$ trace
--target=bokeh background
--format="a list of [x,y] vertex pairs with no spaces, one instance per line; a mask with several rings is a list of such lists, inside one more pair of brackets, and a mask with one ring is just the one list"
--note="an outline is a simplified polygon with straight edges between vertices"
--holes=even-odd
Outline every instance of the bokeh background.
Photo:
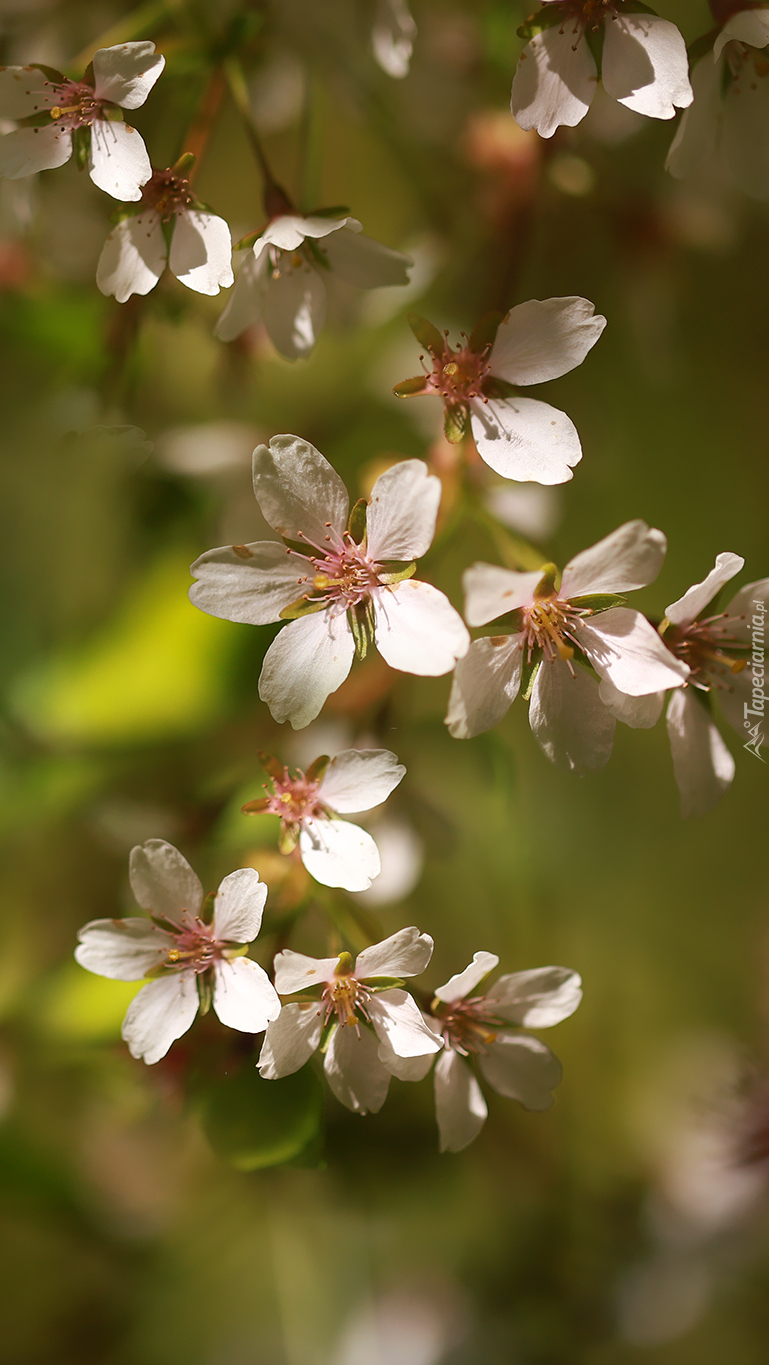
[[[75,0],[2,0],[2,61],[64,66],[89,46],[150,35],[167,57],[167,71],[135,120],[160,166],[179,155],[225,36],[239,23],[252,107],[276,174],[302,205],[349,204],[369,234],[416,258],[409,289],[341,296],[310,362],[290,365],[258,333],[227,347],[211,335],[221,305],[166,279],[147,299],[121,306],[97,293],[93,274],[113,204],[73,167],[0,186],[0,278],[3,618],[0,807],[3,870],[0,1000],[1,1361],[16,1365],[403,1365],[762,1365],[769,1345],[765,1164],[769,938],[766,889],[767,770],[731,736],[737,779],[721,806],[701,822],[681,822],[664,725],[645,733],[619,728],[609,768],[580,780],[551,767],[535,746],[521,702],[494,733],[460,744],[442,726],[449,681],[406,678],[367,662],[329,703],[316,737],[286,735],[256,698],[256,678],[271,632],[207,618],[186,602],[189,562],[212,545],[260,538],[262,523],[250,489],[250,451],[257,441],[286,430],[310,438],[360,494],[387,460],[418,455],[442,471],[450,510],[462,476],[432,400],[397,401],[390,387],[420,368],[404,313],[412,307],[458,332],[488,309],[560,294],[587,295],[610,323],[583,366],[542,394],[574,418],[586,453],[571,485],[521,498],[504,514],[560,563],[634,516],[665,529],[670,543],[664,572],[637,603],[657,616],[728,549],[746,557],[745,582],[767,574],[767,209],[733,190],[715,165],[698,181],[673,182],[662,169],[672,127],[635,117],[599,97],[584,124],[545,143],[517,129],[507,108],[524,9],[507,0],[413,0],[418,36],[409,76],[392,81],[370,55],[371,0],[126,5]],[[88,975],[71,960],[76,930],[87,919],[129,912],[128,850],[150,836],[175,841],[211,887],[236,866],[254,864],[271,885],[269,933],[290,913],[291,891],[270,830],[237,814],[262,784],[258,747],[296,761],[324,750],[328,737],[391,746],[409,770],[388,811],[392,878],[378,902],[350,908],[350,924],[373,915],[385,934],[413,922],[437,940],[427,986],[442,982],[481,948],[499,953],[504,971],[559,962],[583,973],[586,999],[576,1016],[547,1036],[566,1069],[553,1111],[535,1116],[492,1094],[487,1127],[465,1153],[439,1157],[430,1086],[394,1083],[382,1113],[359,1119],[325,1096],[322,1133],[294,1141],[292,1104],[305,1122],[307,1094],[290,1092],[275,1132],[245,1044],[241,1071],[221,1073],[217,1021],[205,1020],[156,1068],[131,1061],[118,1033],[133,988]],[[262,224],[260,179],[234,108],[223,94],[199,166],[197,190],[240,236]],[[475,558],[498,559],[488,529],[461,521],[428,556],[424,571],[461,605],[460,572]],[[664,10],[691,42],[712,25],[701,0],[673,0]],[[296,946],[323,945],[321,917],[300,927]]]

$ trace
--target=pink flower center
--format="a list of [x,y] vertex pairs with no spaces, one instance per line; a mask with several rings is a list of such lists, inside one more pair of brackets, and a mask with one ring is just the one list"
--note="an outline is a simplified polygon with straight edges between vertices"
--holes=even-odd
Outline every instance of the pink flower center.
[[617,19],[618,11],[622,9],[622,0],[560,0],[559,7],[564,13],[564,22],[560,31],[565,32],[565,26],[569,19],[574,19],[574,34],[581,36],[587,29],[598,30],[605,19]]
[[345,1025],[359,1029],[360,1017],[368,1020],[367,1004],[372,994],[371,990],[351,974],[346,973],[335,976],[334,980],[326,985],[322,995],[325,1011],[325,1023],[335,1014],[340,1025]]
[[301,557],[308,561],[312,570],[297,580],[299,586],[309,585],[309,590],[301,594],[307,599],[333,606],[345,611],[369,599],[372,591],[383,586],[380,575],[381,567],[372,560],[347,532],[342,535],[332,531],[331,524],[327,522],[329,549]]
[[447,342],[444,350],[440,355],[432,354],[433,368],[427,379],[427,391],[438,394],[449,404],[463,404],[474,398],[484,398],[483,384],[490,371],[488,356],[490,346],[480,353],[471,350],[469,344],[453,349]]
[[324,808],[318,797],[320,782],[309,780],[301,770],[297,770],[292,778],[288,769],[284,768],[283,779],[272,778],[273,791],[267,789],[267,803],[264,808],[265,813],[278,815],[287,825],[297,827],[306,819],[325,814]]
[[164,221],[168,221],[181,211],[189,207],[194,202],[187,177],[177,175],[170,169],[153,171],[151,178],[142,189],[142,204],[148,208],[155,210]]
[[192,921],[185,918],[184,925],[180,932],[169,936],[172,940],[164,966],[171,971],[192,971],[196,974],[202,974],[218,959],[224,955],[223,946],[215,939],[212,927],[197,917]]
[[763,50],[735,40],[727,43],[725,49],[726,60],[734,80],[732,88],[735,93],[739,93],[742,87],[756,89],[758,80],[765,78],[769,73],[769,62],[766,54]]
[[674,655],[688,664],[691,670],[687,683],[703,691],[714,689],[732,690],[730,677],[743,671],[748,661],[746,656],[734,656],[731,651],[745,649],[738,637],[732,633],[743,617],[728,617],[726,612],[682,627],[672,624],[666,629],[662,639]]
[[70,81],[57,85],[51,85],[51,94],[45,100],[46,104],[53,100],[49,110],[51,119],[69,130],[92,125],[95,120],[104,118],[103,101],[96,98],[93,87],[83,82]]
[[500,1029],[505,1027],[505,1022],[494,1016],[486,997],[474,997],[449,1003],[433,1002],[432,1011],[438,1020],[446,1047],[465,1055],[472,1054],[483,1054],[495,1040]]
[[271,243],[267,249],[270,277],[277,280],[284,276],[289,275],[294,271],[303,269],[307,272],[313,267],[313,263],[309,256],[307,247],[303,244],[291,251],[284,250]]
[[533,605],[522,609],[524,644],[529,662],[536,647],[541,649],[546,660],[553,661],[558,657],[569,664],[580,641],[574,631],[583,617],[591,614],[589,609],[574,608],[569,601],[555,597],[536,598]]

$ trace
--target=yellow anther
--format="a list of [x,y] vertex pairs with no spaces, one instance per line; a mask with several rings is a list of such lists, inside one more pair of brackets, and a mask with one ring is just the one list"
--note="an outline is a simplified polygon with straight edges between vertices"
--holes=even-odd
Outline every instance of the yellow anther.
[[313,585],[316,589],[321,590],[325,589],[331,586],[332,581],[326,574],[320,573],[315,575],[313,581]]
[[170,948],[168,955],[168,962],[175,962],[179,961],[182,955],[178,948]]
[[60,118],[62,114],[62,109],[58,106],[53,106],[50,111],[50,116],[52,120],[56,120]]
[[459,367],[456,362],[449,362],[444,368],[444,373],[453,377],[459,373]]

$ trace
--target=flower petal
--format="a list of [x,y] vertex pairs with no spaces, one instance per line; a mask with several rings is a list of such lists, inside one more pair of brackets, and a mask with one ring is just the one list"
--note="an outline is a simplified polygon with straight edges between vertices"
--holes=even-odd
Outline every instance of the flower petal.
[[646,116],[662,119],[672,119],[677,108],[685,108],[692,103],[693,94],[688,75],[688,59],[684,40],[674,24],[656,15],[643,12],[614,13],[604,25],[604,43],[602,65],[602,82],[607,93],[626,107]]
[[689,673],[688,666],[669,651],[656,631],[641,613],[627,608],[612,608],[591,618],[589,624],[584,620],[574,629],[574,636],[601,678],[610,680],[620,691],[632,696],[641,696],[682,685]]
[[309,724],[320,712],[328,696],[338,688],[348,675],[354,657],[354,642],[345,615],[333,616],[326,610],[291,622],[280,632],[267,651],[259,680],[259,695],[269,708],[274,719],[280,723],[288,720],[294,729],[300,729]]
[[338,1100],[349,1109],[360,1114],[379,1112],[386,1098],[391,1076],[379,1060],[377,1036],[363,1026],[358,1033],[354,1027],[339,1024],[334,1031],[325,1055],[324,1070],[329,1085]]
[[62,166],[72,156],[72,133],[58,124],[50,127],[32,128],[21,128],[6,134],[0,138],[0,176],[10,179],[22,178],[33,173]]
[[111,979],[132,981],[141,979],[166,959],[171,942],[171,938],[146,918],[132,917],[124,919],[102,919],[89,922],[78,931],[79,944],[74,954],[78,963],[87,970]]
[[422,460],[401,461],[384,472],[373,485],[367,512],[367,551],[374,561],[409,561],[418,559],[426,552],[433,540],[437,515],[441,499],[441,481],[429,472]]
[[744,558],[735,554],[727,552],[718,555],[714,567],[703,581],[694,585],[679,599],[666,608],[665,615],[675,625],[689,625],[696,619],[724,584],[732,579],[744,566]]
[[650,528],[641,519],[626,523],[591,547],[575,556],[565,567],[562,578],[561,596],[568,599],[588,594],[608,592],[621,593],[643,587],[654,581],[662,567],[667,547],[667,539],[661,531]]
[[313,986],[332,982],[339,962],[339,956],[322,959],[318,959],[285,948],[274,958],[274,973],[276,989],[282,995],[291,994],[308,989]]
[[345,820],[318,817],[304,820],[299,841],[302,862],[309,873],[320,884],[331,887],[339,887],[352,892],[367,890],[382,868],[376,843],[368,832]]
[[223,879],[216,893],[212,928],[217,941],[239,944],[251,943],[259,934],[268,889],[265,883],[260,880],[258,872],[252,868],[240,868]]
[[667,727],[670,740],[674,771],[681,799],[681,810],[683,818],[703,816],[716,806],[730,786],[735,772],[735,762],[707,711],[692,687],[676,692],[671,696],[667,714]]
[[760,49],[769,45],[769,11],[765,7],[755,9],[745,9],[731,15],[716,38],[713,49],[713,60],[716,65],[726,44],[731,41],[738,41]]
[[723,86],[723,71],[720,64],[714,64],[709,54],[693,66],[691,81],[695,100],[683,114],[667,156],[665,167],[676,179],[686,177],[715,155],[718,147]]
[[362,750],[348,749],[336,754],[325,769],[318,793],[320,800],[334,812],[344,814],[370,810],[384,802],[405,776],[406,769],[389,750]]
[[385,246],[360,232],[353,231],[346,227],[324,239],[322,250],[326,254],[332,269],[343,281],[358,288],[371,289],[388,286],[402,286],[409,283],[409,269],[413,264],[412,258]]
[[450,671],[469,648],[470,638],[462,619],[444,594],[430,584],[409,579],[379,593],[373,598],[376,645],[381,655],[392,668],[420,676],[439,676]]
[[287,359],[308,358],[325,321],[326,311],[326,293],[325,284],[316,270],[305,262],[295,268],[281,258],[280,273],[270,275],[263,303],[263,320],[268,333],[277,351]]
[[472,433],[481,458],[493,469],[504,477],[523,482],[532,481],[547,485],[560,484],[572,478],[572,468],[582,459],[582,449],[576,429],[566,414],[548,404],[516,395],[506,399],[474,400],[470,403]]
[[484,977],[498,965],[499,959],[496,954],[482,951],[474,953],[472,963],[460,973],[454,975],[442,986],[436,989],[434,993],[435,997],[443,1002],[450,1003],[460,1000],[472,992]]
[[[740,672],[735,675],[730,670],[714,667],[713,671],[717,678],[717,687],[714,694],[717,698],[723,715],[727,722],[742,736],[743,742],[749,739],[746,729],[754,725],[759,718],[756,714],[751,717],[745,715],[745,707],[751,707],[752,701],[753,673],[752,662],[748,662],[747,666]],[[755,678],[756,685],[765,685],[766,680],[765,675]]]
[[548,1047],[538,1039],[524,1035],[499,1035],[486,1054],[480,1057],[479,1064],[483,1076],[498,1093],[517,1100],[526,1110],[542,1111],[550,1108],[554,1101],[552,1090],[562,1079],[561,1063]]
[[441,1151],[460,1151],[469,1145],[480,1131],[487,1117],[488,1109],[477,1081],[469,1064],[453,1050],[445,1050],[436,1062],[434,1077],[436,1116],[439,1130]]
[[167,248],[159,215],[152,210],[142,214],[123,220],[115,226],[107,238],[99,258],[96,275],[97,286],[104,295],[113,296],[122,304],[135,293],[144,296],[154,288],[166,267]]
[[518,1026],[533,1028],[550,1027],[571,1016],[582,1000],[581,978],[578,973],[559,966],[552,966],[504,975],[498,979],[486,994],[486,1000],[491,1004],[493,1013]]
[[559,377],[580,365],[600,336],[606,324],[605,317],[595,314],[594,304],[578,296],[527,301],[512,309],[499,327],[489,358],[491,374],[516,385],[536,384]]
[[215,335],[224,342],[234,341],[246,329],[255,325],[261,320],[265,296],[268,285],[268,259],[266,255],[256,257],[253,251],[247,251],[240,266],[232,293],[215,327]]
[[174,1041],[180,1037],[191,1027],[200,1006],[195,972],[172,972],[144,986],[128,1007],[122,1028],[122,1035],[132,1056],[153,1065],[165,1056]]
[[657,722],[661,714],[666,692],[652,693],[638,697],[633,697],[621,692],[609,680],[602,680],[599,686],[599,694],[602,701],[616,719],[632,728],[652,728]]
[[230,960],[218,960],[214,968],[213,1009],[222,1024],[227,1027],[248,1033],[259,1033],[265,1030],[270,1022],[276,1020],[281,1012],[281,1004],[275,989],[261,966],[245,956]]
[[281,535],[290,540],[308,542],[320,549],[328,545],[329,529],[340,537],[346,529],[349,509],[349,498],[344,483],[328,461],[308,442],[296,436],[286,434],[273,437],[268,446],[260,445],[253,452],[253,482],[256,499],[268,524]]
[[355,965],[355,974],[358,979],[368,979],[381,976],[392,977],[410,977],[422,973],[429,963],[434,945],[432,938],[412,926],[400,930],[379,943],[367,947],[358,955]]
[[452,737],[460,739],[467,739],[493,728],[503,717],[518,694],[520,687],[523,658],[522,636],[518,635],[485,637],[474,641],[466,655],[458,661],[455,669],[445,722]]
[[765,200],[769,197],[769,85],[765,77],[756,75],[748,62],[741,78],[736,79],[724,94],[722,109],[721,144],[722,156],[732,177],[743,191],[756,199]]
[[577,666],[573,676],[565,662],[558,660],[542,662],[535,680],[529,710],[529,722],[535,737],[548,758],[559,766],[577,772],[597,770],[605,766],[611,754],[615,725],[614,718],[600,700],[597,682],[581,667]]
[[91,126],[91,139],[89,159],[89,174],[94,184],[111,196],[122,201],[136,201],[141,199],[141,188],[151,177],[152,169],[145,145],[139,133],[131,126],[119,121],[96,119]]
[[266,541],[236,547],[224,546],[206,552],[193,563],[189,572],[198,580],[189,590],[190,599],[195,606],[213,616],[239,622],[259,625],[279,620],[281,611],[301,596],[307,576],[308,562],[288,551],[282,543]]
[[399,989],[390,989],[373,996],[367,1003],[367,1010],[372,1023],[380,1039],[386,1039],[393,1050],[399,1057],[410,1057],[431,1055],[441,1050],[443,1043],[441,1038],[426,1022],[415,1001],[406,991]]
[[300,1004],[294,1003],[284,1006],[276,1019],[268,1026],[258,1062],[259,1073],[266,1079],[277,1079],[293,1073],[301,1068],[320,1044],[323,1025],[323,1011],[317,1003]]
[[769,577],[743,585],[725,609],[729,617],[744,618],[740,624],[731,628],[736,636],[745,644],[752,644],[752,616],[762,614],[757,604],[762,603],[765,609],[769,594]]
[[583,119],[595,94],[598,79],[595,62],[582,35],[576,35],[567,21],[561,28],[555,25],[536,35],[525,47],[518,63],[512,87],[511,110],[520,127],[527,130],[534,128],[543,137],[550,138],[559,126],[574,127]]
[[54,100],[52,80],[42,71],[33,66],[8,66],[0,68],[0,118],[14,120],[23,119],[53,105]]
[[169,268],[181,283],[196,292],[209,296],[216,295],[222,287],[233,285],[232,258],[232,244],[229,226],[222,218],[210,213],[189,209],[176,216],[169,257]]
[[155,44],[150,41],[135,41],[97,50],[93,57],[93,66],[96,96],[132,110],[143,105],[165,66],[165,57],[155,53]]
[[392,79],[403,79],[408,73],[417,27],[405,0],[378,0],[376,15],[371,37],[373,55],[378,64]]
[[305,216],[288,214],[280,216],[272,220],[262,234],[258,243],[269,243],[285,251],[291,252],[297,250],[306,238],[319,239],[327,237],[345,227],[349,227],[354,231],[360,231],[361,224],[351,217],[333,218],[322,216]]
[[533,605],[535,589],[542,580],[542,570],[524,573],[485,563],[476,563],[466,570],[462,579],[465,596],[465,616],[470,626],[482,626],[503,615],[519,608]]
[[199,912],[204,898],[201,882],[186,860],[176,848],[163,840],[153,839],[133,848],[130,857],[130,883],[138,904],[158,917],[164,917],[176,923],[181,922],[185,912],[194,918]]

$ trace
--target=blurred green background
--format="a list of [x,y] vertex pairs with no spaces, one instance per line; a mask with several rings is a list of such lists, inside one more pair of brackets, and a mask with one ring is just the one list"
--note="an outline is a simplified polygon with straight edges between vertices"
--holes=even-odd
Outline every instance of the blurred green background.
[[[610,323],[583,366],[542,393],[576,421],[586,454],[572,482],[528,509],[541,523],[532,536],[560,563],[634,516],[663,528],[671,546],[662,576],[637,599],[652,616],[706,574],[720,550],[745,556],[744,582],[767,574],[767,208],[736,193],[711,166],[702,181],[673,182],[662,169],[672,126],[638,119],[599,97],[584,124],[545,143],[514,125],[507,104],[524,10],[506,0],[413,0],[418,36],[409,76],[390,81],[370,57],[371,0],[128,6],[84,0],[2,0],[2,61],[62,65],[98,38],[155,37],[168,69],[135,120],[160,166],[178,155],[222,38],[240,20],[253,109],[277,176],[303,205],[348,203],[369,234],[416,257],[410,289],[341,297],[309,363],[282,362],[261,335],[224,347],[211,334],[221,306],[166,278],[149,297],[121,306],[97,293],[93,274],[113,204],[71,165],[32,180],[0,183],[0,280],[3,603],[0,824],[3,851],[0,1075],[2,1361],[16,1365],[610,1365],[764,1365],[769,1347],[764,1166],[734,1166],[729,1143],[746,1122],[761,1129],[767,1027],[766,770],[728,734],[738,765],[732,792],[704,821],[682,824],[665,732],[619,729],[608,769],[580,780],[551,767],[535,745],[520,701],[495,733],[459,744],[442,727],[449,679],[387,678],[365,664],[325,712],[345,744],[360,736],[394,749],[409,773],[388,811],[416,836],[425,866],[406,900],[365,907],[388,933],[413,922],[437,940],[426,985],[438,985],[483,948],[499,954],[503,971],[559,962],[583,973],[586,999],[576,1015],[547,1038],[565,1064],[554,1110],[537,1116],[491,1094],[489,1123],[465,1153],[439,1157],[430,1086],[394,1083],[382,1113],[359,1119],[325,1096],[324,1132],[290,1165],[247,1170],[270,1156],[267,1114],[228,1123],[239,1092],[205,1073],[224,1032],[206,1019],[155,1068],[130,1060],[118,1034],[133,988],[87,975],[71,959],[76,930],[87,919],[132,912],[126,860],[133,843],[160,836],[179,844],[209,887],[249,861],[275,883],[273,929],[286,893],[270,832],[236,814],[245,794],[259,795],[258,747],[289,761],[308,752],[272,721],[255,694],[261,657],[274,632],[211,619],[187,604],[188,563],[211,545],[257,539],[264,530],[250,488],[250,448],[280,430],[310,438],[360,494],[383,459],[430,457],[456,485],[435,402],[391,398],[391,384],[419,370],[406,309],[467,331],[486,309],[565,293],[588,296]],[[259,178],[233,106],[224,98],[198,171],[197,190],[240,236],[262,224]],[[425,561],[425,574],[461,605],[460,572],[472,560],[498,558],[482,530],[464,525]],[[711,25],[701,0],[678,0],[664,11],[691,42]],[[299,931],[297,947],[322,945],[320,921]]]

